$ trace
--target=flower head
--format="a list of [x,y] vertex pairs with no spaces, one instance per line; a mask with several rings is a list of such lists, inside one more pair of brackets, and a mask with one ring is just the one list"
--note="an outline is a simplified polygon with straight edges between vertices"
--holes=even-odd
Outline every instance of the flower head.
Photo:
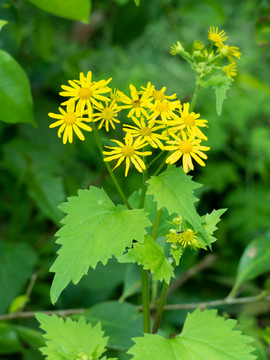
[[238,47],[225,45],[221,43],[220,43],[217,45],[218,49],[217,51],[221,54],[222,57],[227,57],[231,63],[233,63],[235,62],[233,58],[234,57],[240,59],[241,55],[242,55]]
[[194,134],[190,134],[188,138],[187,135],[182,129],[180,135],[171,134],[175,140],[170,140],[166,142],[171,145],[165,146],[165,150],[174,151],[166,160],[166,163],[174,164],[176,162],[182,157],[183,169],[186,174],[189,170],[189,167],[192,171],[194,168],[192,161],[192,158],[202,166],[205,166],[205,164],[201,158],[206,159],[208,158],[202,151],[207,151],[211,148],[204,146],[200,145],[202,139],[194,139]]
[[107,100],[105,106],[101,103],[99,103],[99,107],[95,106],[95,109],[98,111],[93,114],[93,122],[100,121],[98,129],[102,128],[103,124],[105,124],[105,128],[108,133],[109,129],[109,125],[110,126],[114,129],[115,129],[115,124],[113,123],[120,123],[120,121],[116,118],[120,109],[115,102],[116,101],[111,101],[109,105],[109,103]]
[[170,242],[175,244],[179,242],[180,238],[180,233],[179,235],[175,229],[171,229],[169,232],[169,234],[166,234],[167,243],[168,242]]
[[105,157],[103,161],[111,161],[115,159],[119,159],[113,170],[121,164],[125,160],[126,163],[125,176],[127,176],[130,166],[130,162],[132,162],[137,170],[141,172],[146,169],[146,167],[140,156],[147,156],[153,153],[150,151],[137,151],[147,145],[144,140],[138,138],[133,142],[132,134],[127,133],[125,137],[125,143],[121,143],[121,142],[117,140],[111,140],[119,146],[112,147],[110,146],[104,146],[107,148],[111,149],[111,151],[103,151],[103,155],[111,155]]
[[92,115],[92,104],[99,106],[98,100],[105,101],[110,99],[100,94],[106,93],[112,91],[107,85],[111,80],[111,78],[107,80],[101,80],[97,82],[92,82],[92,71],[88,71],[86,78],[82,72],[80,74],[80,80],[69,80],[70,86],[63,85],[61,86],[64,91],[60,92],[60,96],[69,97],[71,98],[60,105],[65,105],[71,102],[78,101],[76,109],[82,113],[86,107],[90,118]]
[[177,118],[177,114],[174,112],[177,111],[180,107],[180,100],[178,101],[173,101],[171,102],[165,99],[166,100],[161,101],[157,101],[155,104],[151,104],[150,109],[151,113],[153,114],[149,115],[149,119],[151,122],[155,122],[158,117],[160,117],[162,121],[158,121],[165,125],[167,124],[168,120]]
[[228,65],[223,67],[222,70],[226,73],[227,77],[232,79],[233,82],[235,80],[232,77],[237,75],[237,68],[235,63],[231,63]]
[[175,55],[180,54],[180,53],[185,51],[182,45],[178,40],[177,43],[172,46],[171,47],[170,53],[171,55]]
[[179,242],[184,248],[188,246],[194,249],[199,248],[200,246],[198,241],[196,240],[197,236],[195,234],[197,233],[190,229],[186,229],[188,230],[181,232]]
[[215,28],[214,26],[212,27],[210,27],[210,29],[208,33],[208,38],[209,40],[214,42],[215,43],[222,43],[222,42],[227,40],[228,37],[224,35],[226,34],[224,30],[218,32],[218,27]]
[[82,114],[75,110],[75,102],[67,103],[66,112],[59,106],[59,110],[61,114],[57,114],[51,113],[47,114],[52,118],[59,120],[53,123],[48,127],[53,128],[59,126],[58,135],[59,139],[64,131],[63,139],[63,143],[66,144],[67,140],[72,144],[73,138],[73,130],[80,140],[86,140],[80,129],[81,128],[87,131],[92,131],[92,128],[83,122],[88,122],[91,120],[82,118]]
[[158,130],[165,127],[163,125],[155,126],[154,127],[154,123],[148,122],[148,124],[142,116],[140,120],[133,116],[132,115],[132,119],[136,126],[125,124],[123,126],[123,130],[128,133],[129,133],[134,137],[136,137],[141,140],[142,139],[148,143],[153,147],[155,148],[159,147],[159,148],[163,149],[164,147],[161,141],[161,140],[165,140],[168,138],[164,135],[160,135],[162,134],[157,133]]

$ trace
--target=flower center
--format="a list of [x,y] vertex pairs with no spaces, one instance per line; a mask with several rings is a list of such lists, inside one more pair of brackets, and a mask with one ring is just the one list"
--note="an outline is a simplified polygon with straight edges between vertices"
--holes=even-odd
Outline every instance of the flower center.
[[212,33],[210,36],[210,40],[212,40],[214,42],[220,42],[221,40],[221,38],[219,34]]
[[140,134],[143,136],[151,136],[152,132],[151,131],[148,127],[144,127],[140,130]]
[[165,112],[169,110],[168,104],[166,103],[160,102],[162,103],[158,103],[156,106],[156,110],[160,112],[161,114],[161,112]]
[[126,157],[130,157],[134,154],[134,150],[133,146],[129,145],[125,145],[122,149],[122,155]]
[[74,113],[68,113],[66,114],[64,119],[66,124],[69,125],[74,124],[76,121],[76,114]]
[[188,244],[194,240],[194,235],[192,231],[186,231],[182,234],[182,238],[184,242],[188,243]]
[[159,90],[155,91],[153,94],[153,98],[156,100],[164,100],[165,98],[165,96],[163,92]]
[[185,141],[181,141],[179,144],[179,149],[183,154],[187,153],[191,153],[192,151],[192,147],[193,147],[190,141],[186,140]]
[[139,100],[135,100],[132,102],[132,106],[135,107],[140,107],[141,103],[140,105],[140,100],[138,99]]
[[190,114],[185,116],[184,115],[183,120],[187,126],[194,126],[195,124],[195,117],[192,115]]
[[90,98],[92,97],[92,93],[91,89],[83,87],[83,88],[80,89],[78,93],[78,95],[80,98],[81,99],[85,100]]
[[106,108],[102,111],[102,115],[103,119],[107,120],[111,120],[113,116],[113,112],[110,108]]

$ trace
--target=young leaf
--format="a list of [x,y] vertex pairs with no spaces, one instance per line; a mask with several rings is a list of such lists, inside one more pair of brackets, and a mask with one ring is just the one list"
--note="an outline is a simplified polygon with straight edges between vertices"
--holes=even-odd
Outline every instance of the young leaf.
[[174,273],[172,265],[170,264],[165,255],[162,247],[148,235],[146,235],[144,243],[141,244],[139,243],[134,244],[133,248],[129,249],[127,253],[123,255],[119,258],[119,262],[136,262],[140,265],[143,265],[144,270],[150,270],[153,275],[153,279],[156,280],[165,281],[168,285],[171,277],[174,277]]
[[29,81],[24,71],[14,58],[10,56],[7,52],[0,50],[0,80],[1,78],[0,87],[0,120],[10,123],[26,123],[35,124],[35,121],[33,111],[33,103]]
[[74,321],[69,318],[65,320],[55,315],[49,316],[45,314],[37,313],[36,317],[40,324],[41,329],[45,331],[46,346],[40,349],[43,354],[47,356],[46,360],[60,360],[67,359],[74,360],[82,354],[86,355],[91,359],[97,359],[104,353],[108,338],[104,337],[104,333],[101,329],[101,325],[98,323],[94,326],[87,324],[84,318],[80,317],[79,321]]
[[144,238],[145,228],[150,225],[149,221],[144,210],[120,210],[115,206],[103,190],[92,186],[89,190],[78,190],[78,196],[68,198],[68,202],[61,204],[60,209],[68,215],[61,221],[64,225],[55,235],[60,237],[56,242],[62,245],[58,253],[58,257],[49,271],[55,272],[55,276],[51,288],[51,299],[54,304],[63,290],[71,280],[76,285],[87,271],[89,267],[95,268],[98,262],[105,264],[110,257],[114,256],[117,258],[122,255],[126,247],[130,247],[134,238],[139,242],[143,242]]
[[184,173],[182,169],[172,166],[158,176],[152,176],[148,181],[149,185],[147,193],[153,195],[157,204],[158,208],[166,207],[169,213],[170,214],[175,213],[176,215],[180,215],[184,218],[193,226],[194,230],[200,232],[203,240],[203,244],[210,246],[210,242],[201,222],[201,218],[196,211],[194,204],[198,199],[193,194],[193,190],[201,186],[201,185],[191,180],[191,177]]
[[270,270],[270,249],[269,245],[270,239],[270,233],[269,233],[251,242],[246,248],[240,260],[237,272],[236,281],[232,292],[235,293],[242,283],[249,280],[253,279],[258,276]]
[[140,0],[134,0],[135,3],[138,7],[140,4]]
[[254,349],[249,343],[253,341],[249,336],[242,335],[241,331],[233,329],[237,321],[231,319],[225,320],[224,318],[216,316],[217,310],[206,310],[202,312],[197,308],[192,314],[188,314],[182,333],[178,336],[172,339],[167,339],[158,335],[145,334],[144,337],[134,338],[135,344],[127,353],[134,355],[133,360],[154,360],[179,360],[233,360],[254,360],[257,358],[250,354]]
[[91,0],[64,0],[66,1],[52,0],[49,1],[45,0],[27,0],[31,3],[39,8],[48,12],[54,15],[73,20],[84,21],[82,22],[89,23],[89,16],[91,4]]
[[[215,231],[216,230],[217,230],[216,224],[220,221],[220,217],[225,213],[227,209],[221,209],[217,210],[213,210],[210,214],[207,213],[206,215],[202,216],[202,223],[205,230],[208,236],[208,238],[211,244],[217,240],[214,236],[212,236]],[[202,239],[199,239],[200,235],[198,237],[198,241],[202,242]]]

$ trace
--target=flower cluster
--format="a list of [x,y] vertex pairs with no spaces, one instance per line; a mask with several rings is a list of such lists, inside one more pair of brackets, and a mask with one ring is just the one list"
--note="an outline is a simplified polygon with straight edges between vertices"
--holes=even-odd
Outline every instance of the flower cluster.
[[132,163],[140,173],[146,169],[146,157],[152,155],[153,149],[158,149],[169,154],[166,159],[166,163],[174,164],[182,157],[183,170],[187,172],[194,169],[193,159],[202,166],[206,165],[203,160],[207,158],[204,152],[210,149],[200,143],[207,138],[201,129],[207,127],[207,120],[200,119],[200,115],[191,111],[189,102],[182,104],[175,94],[167,95],[165,86],[158,90],[150,82],[144,87],[138,89],[130,83],[130,92],[129,96],[118,90],[113,90],[107,86],[112,79],[93,82],[91,70],[86,77],[81,73],[79,80],[69,81],[70,86],[62,85],[63,91],[59,95],[70,98],[61,104],[66,106],[66,110],[59,108],[60,114],[49,113],[50,117],[58,120],[49,127],[59,127],[58,134],[60,138],[63,132],[63,143],[73,142],[73,131],[82,140],[86,139],[80,129],[91,132],[95,122],[99,122],[98,129],[104,127],[107,132],[111,129],[115,130],[115,125],[121,122],[118,118],[120,111],[124,111],[127,121],[122,126],[124,137],[123,141],[112,139],[112,146],[106,145],[103,153],[105,162],[117,160],[115,168],[125,161],[125,176],[127,176]]
[[[237,69],[235,61],[235,58],[240,59],[241,53],[238,47],[225,44],[225,42],[228,38],[224,30],[219,31],[218,27],[211,26],[208,32],[208,40],[210,40],[210,47],[206,48],[205,44],[198,40],[194,40],[193,48],[191,53],[187,52],[179,41],[171,47],[170,53],[173,55],[179,55],[189,62],[191,66],[201,78],[201,79],[208,75],[212,75],[218,72],[225,73],[226,76],[231,79],[237,75]],[[229,60],[229,64],[221,66],[220,61],[224,59],[224,58]]]

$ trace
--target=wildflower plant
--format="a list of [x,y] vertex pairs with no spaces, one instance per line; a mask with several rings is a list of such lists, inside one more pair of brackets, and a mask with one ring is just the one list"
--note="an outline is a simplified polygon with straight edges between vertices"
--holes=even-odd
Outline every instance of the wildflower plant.
[[[251,360],[256,358],[250,353],[254,350],[249,344],[250,338],[242,335],[240,331],[232,331],[236,322],[216,317],[216,310],[202,312],[198,309],[188,316],[181,335],[171,339],[166,339],[156,334],[160,326],[168,289],[177,267],[181,266],[181,258],[186,250],[198,251],[210,249],[216,239],[213,234],[225,209],[216,210],[203,216],[198,215],[195,205],[198,199],[194,195],[194,190],[200,186],[187,174],[199,166],[206,166],[210,148],[207,144],[208,121],[195,110],[196,101],[202,88],[214,87],[217,98],[217,113],[220,115],[225,94],[237,73],[235,59],[240,59],[239,48],[225,44],[228,38],[223,30],[211,26],[208,35],[209,47],[199,40],[195,41],[191,52],[187,52],[179,41],[171,47],[170,55],[183,57],[190,64],[196,75],[196,84],[193,98],[188,102],[183,102],[174,94],[169,93],[165,87],[157,88],[150,81],[140,86],[129,85],[130,93],[126,94],[119,90],[110,88],[112,78],[96,80],[90,71],[85,75],[81,72],[79,79],[69,80],[69,86],[63,84],[60,96],[65,98],[61,105],[66,107],[66,111],[59,107],[60,114],[48,114],[56,121],[49,127],[59,127],[58,134],[65,144],[73,141],[73,131],[82,142],[85,138],[80,129],[93,133],[98,148],[113,182],[124,203],[116,206],[103,189],[92,186],[88,189],[78,191],[78,195],[69,198],[60,208],[66,215],[62,221],[63,227],[56,233],[57,243],[61,245],[57,258],[50,270],[55,274],[51,289],[51,300],[54,304],[70,282],[77,284],[88,271],[89,267],[95,269],[98,263],[105,265],[112,256],[122,263],[134,263],[141,267],[143,326],[144,336],[133,339],[135,343],[128,351],[134,360],[171,359],[225,359]],[[100,359],[105,350],[107,341],[98,325],[96,330],[81,319],[81,330],[77,323],[70,321],[64,322],[54,316],[50,321],[45,314],[37,317],[46,333],[48,341],[44,352],[51,360],[53,348],[59,356],[68,356],[62,352],[73,347],[66,338],[55,348],[52,328],[58,323],[70,337],[81,331],[92,344],[73,351],[74,356],[69,359]],[[121,187],[117,178],[121,174],[120,167],[125,168],[124,177],[131,176],[135,170],[142,174],[142,186],[129,196]],[[104,128],[110,137],[110,143],[103,144],[100,135]],[[115,128],[124,136],[120,139],[115,137]],[[158,297],[158,283],[163,285]],[[150,321],[150,307],[155,310]],[[150,304],[150,283],[152,291],[152,299]]]

